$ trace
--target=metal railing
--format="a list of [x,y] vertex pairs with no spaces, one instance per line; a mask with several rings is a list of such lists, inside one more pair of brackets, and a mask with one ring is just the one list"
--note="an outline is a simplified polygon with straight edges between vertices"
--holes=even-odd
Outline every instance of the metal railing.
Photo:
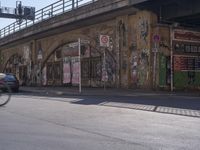
[[93,3],[99,0],[60,0],[47,6],[35,12],[35,20],[20,20],[13,23],[7,26],[0,30],[0,39],[16,32],[28,27],[33,26],[33,25],[43,21],[51,18],[58,15],[62,14],[66,12],[68,12],[86,5]]

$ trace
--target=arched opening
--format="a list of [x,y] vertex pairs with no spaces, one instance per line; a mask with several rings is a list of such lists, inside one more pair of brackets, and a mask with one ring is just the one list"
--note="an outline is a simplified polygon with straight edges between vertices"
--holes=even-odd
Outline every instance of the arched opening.
[[19,79],[21,85],[25,85],[27,81],[27,64],[26,66],[24,58],[20,55],[21,54],[16,53],[12,55],[11,55],[7,61],[6,62],[4,67],[3,72],[7,73],[11,73],[15,74],[18,79]]
[[[44,60],[41,66],[42,78],[42,83],[43,85],[56,86],[77,86],[79,83],[79,68],[78,47],[77,42],[69,42],[60,45],[54,48]],[[102,72],[102,56],[100,53],[96,54],[92,54],[91,51],[91,47],[89,43],[87,44],[81,44],[81,81],[83,86],[95,86],[95,87],[103,85],[101,80]]]

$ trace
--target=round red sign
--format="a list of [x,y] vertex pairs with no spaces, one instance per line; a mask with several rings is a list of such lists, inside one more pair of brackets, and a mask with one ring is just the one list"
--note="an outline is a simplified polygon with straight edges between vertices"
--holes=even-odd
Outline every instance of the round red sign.
[[101,42],[105,44],[108,43],[108,36],[104,35],[101,37]]

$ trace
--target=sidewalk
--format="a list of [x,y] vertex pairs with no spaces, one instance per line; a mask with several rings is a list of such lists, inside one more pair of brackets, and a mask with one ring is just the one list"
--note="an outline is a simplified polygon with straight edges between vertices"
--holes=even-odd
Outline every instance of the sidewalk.
[[154,91],[138,89],[137,90],[131,89],[113,88],[105,88],[107,89],[101,88],[94,88],[82,87],[82,90],[80,94],[78,87],[37,87],[21,86],[20,89],[20,91],[24,92],[33,93],[43,94],[47,93],[51,95],[63,95],[68,96],[66,95],[75,96],[140,96],[138,95],[145,96],[151,95],[164,96],[183,96],[196,97],[200,97],[200,92],[179,92],[161,91]]
[[37,95],[52,97],[56,96],[57,97],[73,97],[79,96],[82,98],[74,101],[70,101],[70,103],[82,105],[99,105],[111,107],[115,107],[133,109],[155,112],[171,114],[187,116],[194,117],[200,117],[200,92],[178,92],[156,91],[150,91],[140,90],[126,89],[108,88],[104,90],[103,88],[82,88],[82,92],[80,94],[78,87],[27,87],[21,86],[20,90],[23,94],[27,93],[29,95],[34,95],[39,96]]

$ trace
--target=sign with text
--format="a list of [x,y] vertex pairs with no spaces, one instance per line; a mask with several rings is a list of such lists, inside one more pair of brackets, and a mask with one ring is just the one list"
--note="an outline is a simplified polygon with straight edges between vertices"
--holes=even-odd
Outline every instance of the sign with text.
[[179,41],[192,42],[200,42],[200,32],[195,31],[191,31],[187,30],[175,29],[177,30],[174,30],[173,40]]

